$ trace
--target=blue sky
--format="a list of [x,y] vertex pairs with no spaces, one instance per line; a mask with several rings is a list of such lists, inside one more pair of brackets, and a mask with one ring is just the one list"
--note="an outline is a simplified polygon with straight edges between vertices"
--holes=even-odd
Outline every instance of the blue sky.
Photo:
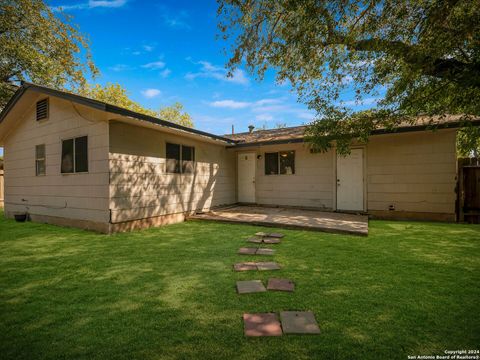
[[[119,83],[127,89],[131,98],[149,108],[156,109],[180,101],[192,116],[196,128],[218,134],[230,133],[233,124],[236,132],[246,131],[250,123],[258,127],[274,128],[278,124],[293,126],[310,122],[314,115],[305,105],[298,103],[295,93],[291,91],[290,86],[275,84],[274,73],[270,71],[262,82],[257,81],[254,76],[239,69],[233,78],[226,78],[224,66],[228,59],[223,50],[227,43],[216,39],[217,31],[216,4],[215,0],[188,1],[118,0],[46,0],[53,9],[61,5],[65,12],[73,17],[72,21],[79,26],[81,32],[89,37],[93,58],[101,73],[95,81],[103,84],[109,82]],[[349,96],[352,92],[348,90],[342,99],[356,109],[371,107],[376,98],[365,99],[364,105],[358,106]]]

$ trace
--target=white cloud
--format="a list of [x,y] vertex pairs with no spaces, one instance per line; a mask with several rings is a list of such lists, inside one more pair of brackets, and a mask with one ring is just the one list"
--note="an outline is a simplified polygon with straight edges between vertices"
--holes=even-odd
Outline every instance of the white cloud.
[[171,70],[167,68],[167,69],[164,70],[160,72],[160,76],[163,78],[164,78],[168,77],[171,73]]
[[155,61],[157,62],[152,62],[145,64],[141,66],[143,68],[155,70],[156,69],[162,69],[166,66],[165,62],[161,61]]
[[251,103],[247,102],[242,102],[231,100],[219,100],[221,101],[216,101],[209,103],[210,106],[218,108],[241,109],[244,108],[251,106]]
[[143,45],[142,47],[146,52],[150,52],[154,50],[155,47],[151,45]]
[[63,10],[80,10],[98,8],[119,8],[124,6],[127,2],[127,0],[89,0],[88,2],[69,5],[62,5],[56,6],[51,8],[53,12]]
[[240,109],[250,107],[253,111],[260,112],[269,111],[278,107],[281,108],[283,107],[280,105],[275,105],[282,101],[278,99],[262,99],[254,102],[250,102],[238,101],[228,99],[226,100],[219,100],[209,103],[210,106],[219,108]]
[[296,114],[296,115],[298,118],[303,119],[309,121],[313,121],[315,117],[315,113],[311,111],[301,111]]
[[141,91],[142,95],[147,98],[153,98],[160,95],[161,93],[161,91],[159,89],[151,88],[149,89],[148,89]]
[[[231,77],[227,77],[227,71],[223,68],[215,65],[207,61],[201,61],[197,62],[193,62],[193,63],[201,66],[198,72],[190,73],[185,74],[185,79],[190,80],[194,80],[197,78],[211,78],[216,79],[222,81],[245,85],[249,85],[249,78],[245,74],[243,70],[239,69],[235,70]],[[191,61],[188,57],[187,60]]]
[[280,100],[278,99],[274,99],[269,98],[265,99],[262,99],[255,102],[255,105],[260,106],[262,106],[272,104],[276,104],[280,102]]
[[162,13],[162,17],[164,24],[171,28],[184,29],[188,30],[192,28],[191,27],[188,23],[187,21],[189,17],[188,13],[185,11],[180,11],[173,14],[167,9],[163,6]]
[[131,67],[125,64],[117,64],[108,68],[111,70],[117,72],[123,71],[131,69]]
[[269,114],[260,114],[255,116],[256,120],[261,121],[269,121],[273,120],[273,116]]

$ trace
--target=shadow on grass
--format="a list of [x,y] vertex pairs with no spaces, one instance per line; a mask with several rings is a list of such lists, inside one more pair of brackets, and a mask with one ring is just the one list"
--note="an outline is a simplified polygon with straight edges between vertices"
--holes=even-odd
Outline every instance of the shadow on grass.
[[[234,273],[231,266],[236,262],[256,260],[260,257],[239,257],[236,252],[259,227],[201,222],[183,223],[150,230],[106,236],[84,231],[37,224],[18,224],[12,221],[0,220],[0,293],[1,330],[0,352],[4,358],[103,358],[127,359],[234,358],[264,359],[275,358],[374,358],[405,359],[406,355],[439,353],[446,348],[472,348],[479,343],[479,243],[480,227],[421,223],[372,222],[369,238],[297,231],[279,230],[287,235],[281,244],[269,246],[278,250],[274,258],[283,268],[275,272]],[[244,339],[241,317],[243,312],[277,312],[283,310],[313,310],[323,333],[319,336],[287,336],[280,338]],[[297,283],[294,294],[272,292],[240,296],[235,293],[235,281],[255,278],[265,282],[271,276],[291,278]]]

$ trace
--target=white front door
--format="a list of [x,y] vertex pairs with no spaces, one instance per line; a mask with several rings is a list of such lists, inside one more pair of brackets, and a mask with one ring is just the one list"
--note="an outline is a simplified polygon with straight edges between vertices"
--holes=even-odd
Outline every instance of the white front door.
[[339,155],[337,157],[337,209],[339,210],[364,211],[364,187],[363,164],[363,149],[352,149],[350,155],[343,157]]
[[238,166],[237,170],[238,182],[238,202],[245,203],[255,203],[255,179],[256,161],[256,157],[255,153],[239,153],[237,162]]

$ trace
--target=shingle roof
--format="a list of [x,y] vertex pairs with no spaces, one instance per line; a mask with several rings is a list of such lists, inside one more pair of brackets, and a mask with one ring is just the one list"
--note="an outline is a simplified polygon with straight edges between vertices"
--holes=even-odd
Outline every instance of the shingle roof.
[[28,89],[48,95],[54,96],[102,111],[110,112],[115,114],[149,122],[158,125],[185,132],[210,138],[216,140],[222,141],[228,144],[233,144],[232,140],[227,138],[199,130],[183,126],[175,123],[151,116],[136,112],[114,105],[75,94],[46,87],[26,82],[23,82],[22,84],[8,102],[0,114],[0,123],[2,123],[4,119],[20,98]]
[[[304,135],[307,125],[301,126],[264,130],[258,130],[251,132],[247,132],[223,135],[237,142],[237,146],[240,145],[244,146],[249,145],[259,145],[281,143],[286,143],[303,142]],[[417,117],[415,123],[407,122],[401,124],[392,130],[381,128],[373,131],[373,134],[382,134],[398,132],[420,131],[431,127],[444,128],[452,128],[459,127],[462,122],[462,115],[449,115],[441,117],[431,117],[421,116]],[[480,126],[480,118],[476,118],[469,121],[475,125]]]

